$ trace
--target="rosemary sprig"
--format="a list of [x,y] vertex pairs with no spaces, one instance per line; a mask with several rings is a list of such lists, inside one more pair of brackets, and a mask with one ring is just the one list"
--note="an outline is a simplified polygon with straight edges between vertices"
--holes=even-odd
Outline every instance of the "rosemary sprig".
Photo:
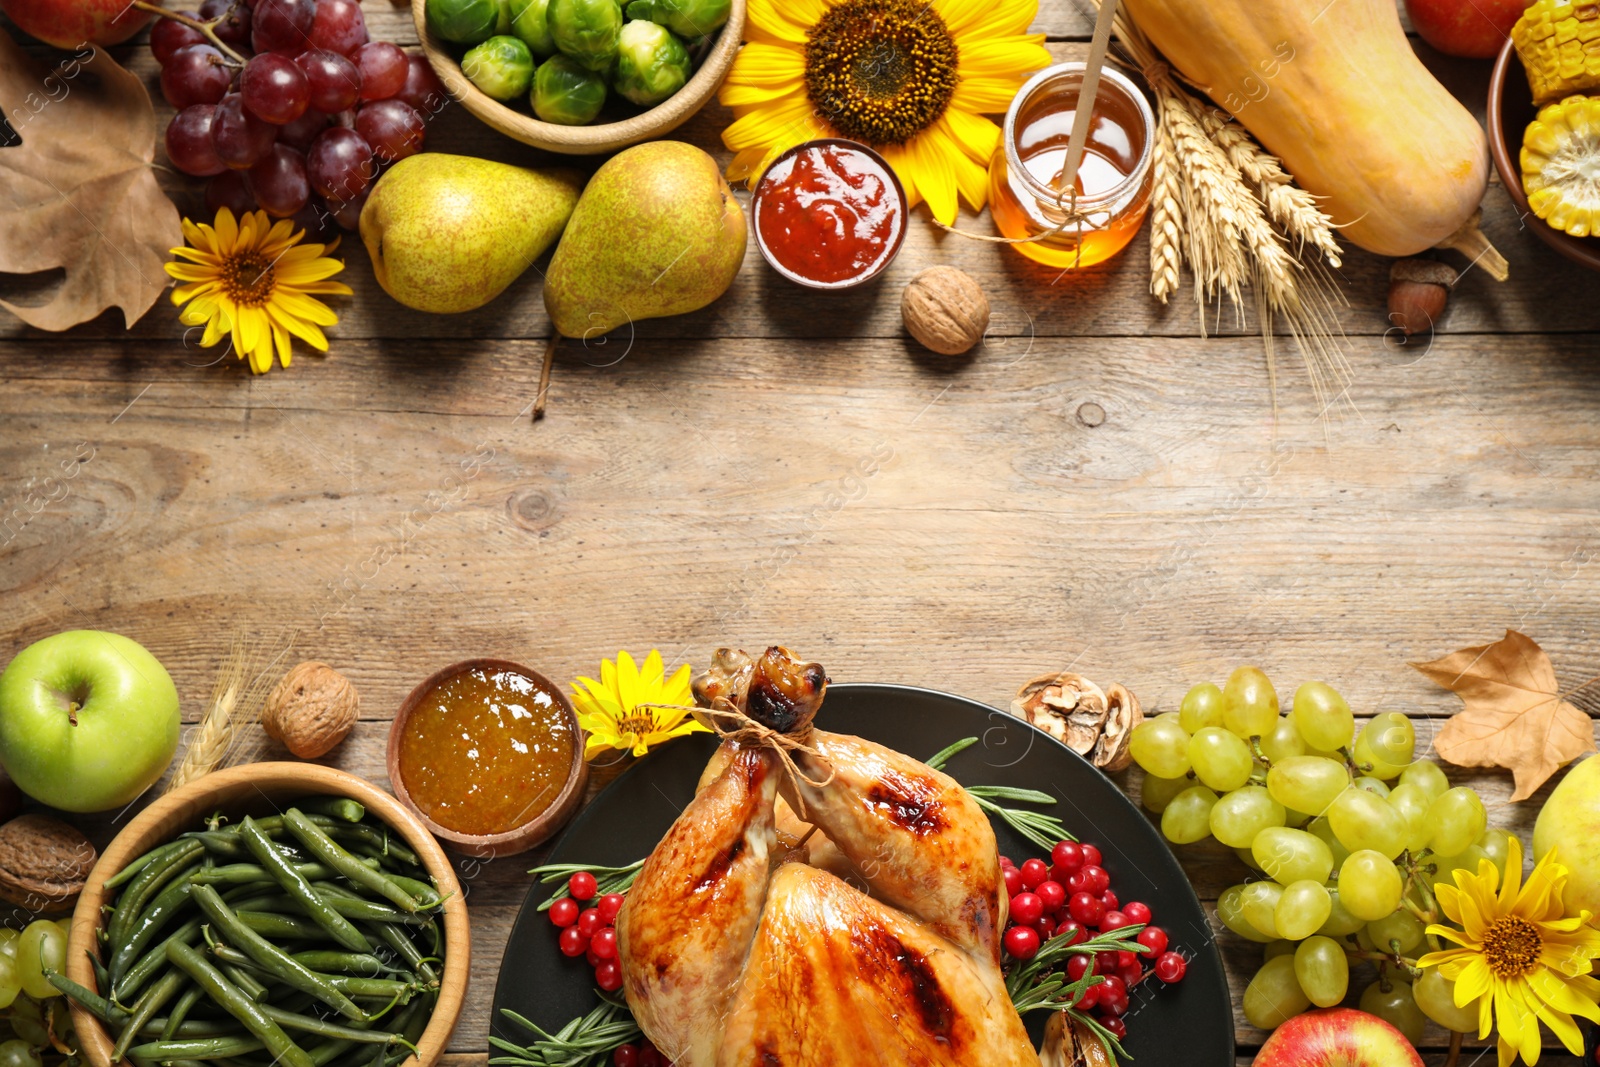
[[980,739],[974,735],[957,741],[943,749],[926,761],[926,765],[933,769],[942,771],[949,759],[977,743]]
[[[1137,942],[1137,934],[1144,929],[1144,924],[1132,924],[1112,931],[1104,932],[1075,944],[1069,944],[1070,935],[1057,935],[1044,943],[1034,957],[1013,968],[1006,976],[1007,990],[1015,1006],[1033,986],[1064,972],[1066,961],[1071,955],[1092,955],[1102,952],[1123,950],[1145,955],[1149,950]],[[1075,997],[1062,997],[1059,1002],[1035,1004],[1027,1010],[1056,1009],[1070,1006]],[[1063,979],[1059,989],[1070,988]],[[1084,986],[1077,989],[1080,994]]]
[[625,893],[630,890],[645,860],[641,859],[623,867],[607,867],[588,864],[548,864],[533,868],[528,873],[538,876],[541,883],[547,884],[558,881],[563,884],[536,909],[540,912],[547,911],[557,900],[570,896],[570,890],[567,882],[572,874],[583,871],[593,874],[597,882],[597,896],[613,893]]
[[984,810],[999,817],[1036,846],[1048,852],[1060,841],[1077,841],[1076,837],[1069,832],[1058,818],[1047,814],[1026,809],[1007,807],[994,803],[994,799],[1011,800],[1039,804],[1056,804],[1055,798],[1038,791],[999,786],[969,786],[966,790]]
[[1100,1022],[1089,1015],[1075,1008],[1070,1008],[1067,1013],[1074,1019],[1084,1024],[1101,1042],[1112,1054],[1117,1059],[1133,1060],[1133,1057],[1124,1050],[1116,1036],[1103,1026]]
[[489,1040],[494,1047],[510,1054],[489,1059],[489,1064],[516,1067],[598,1067],[618,1046],[639,1039],[641,1031],[624,1003],[598,992],[603,1002],[587,1015],[571,1020],[557,1033],[551,1034],[528,1019],[508,1009],[501,1009],[503,1014],[537,1035],[540,1039],[527,1046],[520,1046],[492,1035]]
[[[1034,845],[1048,852],[1060,841],[1078,841],[1056,817],[1025,809],[1007,807],[994,802],[999,800],[1044,805],[1055,805],[1055,797],[1041,791],[1003,786],[964,786],[983,810],[1001,819]],[[949,759],[979,742],[979,737],[971,736],[951,744],[926,761],[926,765],[936,770],[942,770]]]

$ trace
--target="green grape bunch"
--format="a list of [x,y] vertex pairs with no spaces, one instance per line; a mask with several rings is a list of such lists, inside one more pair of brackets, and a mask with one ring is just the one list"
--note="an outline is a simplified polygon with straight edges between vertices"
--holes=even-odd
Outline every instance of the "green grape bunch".
[[36,919],[20,929],[0,927],[0,1067],[77,1067],[80,1057],[68,1007],[59,990],[46,979],[46,972],[59,973],[65,969],[68,922]]
[[[1263,945],[1263,962],[1244,993],[1244,1014],[1253,1025],[1269,1030],[1305,1010],[1353,1001],[1417,1041],[1427,1020],[1460,1032],[1476,1032],[1476,1007],[1457,1008],[1452,983],[1414,961],[1440,945],[1426,930],[1439,916],[1433,887],[1488,860],[1504,873],[1510,835],[1488,825],[1483,801],[1470,787],[1453,786],[1437,762],[1417,758],[1414,725],[1400,712],[1378,712],[1359,727],[1348,701],[1324,680],[1301,683],[1285,712],[1270,678],[1256,666],[1236,669],[1222,686],[1203,681],[1187,691],[1177,710],[1144,721],[1130,737],[1130,753],[1145,773],[1140,800],[1175,846],[1215,839],[1235,852],[1248,870],[1248,879],[1226,889],[1217,900],[1218,922],[1240,938]],[[1377,978],[1354,983],[1353,967],[1375,964]]]

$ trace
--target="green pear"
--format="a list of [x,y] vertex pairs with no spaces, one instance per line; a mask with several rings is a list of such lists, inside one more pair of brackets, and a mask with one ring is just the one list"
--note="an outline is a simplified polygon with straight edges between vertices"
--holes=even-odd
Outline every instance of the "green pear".
[[1564,900],[1568,916],[1582,909],[1600,916],[1600,756],[1591,756],[1572,766],[1553,791],[1538,815],[1533,836],[1533,849],[1536,858],[1542,858],[1553,849],[1558,849],[1558,860],[1571,871]]
[[550,263],[544,286],[545,306],[556,329],[565,336],[580,338],[604,333],[630,321],[681,314],[706,306],[728,289],[744,258],[747,236],[745,217],[713,158],[697,147],[679,141],[655,141],[630,148],[609,159],[590,180]]
[[407,307],[434,313],[466,312],[488,303],[529,267],[557,239],[568,222],[584,185],[581,173],[568,169],[524,168],[476,158],[437,153],[420,153],[399,161],[379,179],[361,213],[359,229],[380,286]]

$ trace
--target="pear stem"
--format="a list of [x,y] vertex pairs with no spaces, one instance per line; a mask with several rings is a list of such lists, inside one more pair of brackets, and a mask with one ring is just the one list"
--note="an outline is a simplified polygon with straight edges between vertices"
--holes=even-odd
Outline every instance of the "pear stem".
[[553,329],[545,350],[538,390],[532,412],[531,421],[537,422],[544,417],[547,396],[551,378],[554,355],[560,340],[560,333]]
[[1454,1067],[1458,1064],[1463,1042],[1463,1035],[1459,1032],[1452,1032],[1448,1058],[1445,1063],[1444,1067]]

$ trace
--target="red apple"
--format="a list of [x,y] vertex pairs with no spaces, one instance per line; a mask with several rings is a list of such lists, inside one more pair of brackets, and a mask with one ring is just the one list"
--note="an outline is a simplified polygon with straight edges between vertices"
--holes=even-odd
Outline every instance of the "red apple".
[[1253,1067],[1423,1067],[1422,1058],[1397,1028],[1375,1016],[1355,1009],[1332,1008],[1312,1011],[1293,1017],[1274,1031],[1253,1062]]
[[150,21],[151,14],[131,7],[127,0],[0,0],[0,9],[23,31],[57,48],[77,49],[87,44],[106,46],[119,44],[130,38]]
[[1406,9],[1413,27],[1429,46],[1447,55],[1466,58],[1491,58],[1498,54],[1509,36],[1511,28],[1532,0],[1406,0]]

